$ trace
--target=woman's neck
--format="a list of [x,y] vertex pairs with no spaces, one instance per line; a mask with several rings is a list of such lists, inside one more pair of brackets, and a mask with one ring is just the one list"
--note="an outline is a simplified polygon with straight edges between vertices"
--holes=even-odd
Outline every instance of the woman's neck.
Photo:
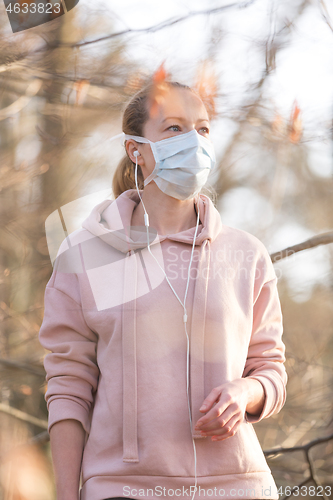
[[[154,182],[150,182],[145,188],[141,196],[147,212],[149,216],[149,225],[157,230],[158,234],[163,235],[174,234],[195,227],[197,222],[197,218],[194,206],[194,199],[184,200],[179,200],[171,197],[162,192]],[[132,215],[131,226],[144,226],[144,211],[141,201],[135,208]]]

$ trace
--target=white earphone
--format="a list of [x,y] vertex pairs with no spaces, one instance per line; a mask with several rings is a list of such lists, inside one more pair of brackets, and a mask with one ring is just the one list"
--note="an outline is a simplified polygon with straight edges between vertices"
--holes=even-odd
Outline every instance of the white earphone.
[[137,151],[134,151],[133,156],[134,154],[134,158],[135,157],[141,156],[140,155],[139,151],[135,150]]

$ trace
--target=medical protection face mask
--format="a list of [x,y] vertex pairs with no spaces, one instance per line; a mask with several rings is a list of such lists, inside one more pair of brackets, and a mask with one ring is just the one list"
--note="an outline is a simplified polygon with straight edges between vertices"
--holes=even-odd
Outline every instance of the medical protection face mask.
[[125,139],[132,139],[138,142],[150,144],[156,164],[154,170],[144,181],[144,186],[154,180],[160,190],[170,196],[181,200],[185,200],[193,197],[200,192],[201,188],[205,185],[211,171],[214,167],[216,162],[214,148],[213,144],[206,138],[199,134],[195,129],[185,134],[182,134],[159,141],[153,142],[143,137],[124,134]]

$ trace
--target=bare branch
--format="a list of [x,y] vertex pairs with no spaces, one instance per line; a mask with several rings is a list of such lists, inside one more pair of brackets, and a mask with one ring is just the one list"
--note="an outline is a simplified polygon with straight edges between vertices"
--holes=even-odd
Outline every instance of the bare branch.
[[326,6],[324,2],[324,0],[320,0],[318,1],[319,5],[319,8],[321,12],[322,16],[327,24],[333,33],[333,28],[331,19],[330,19],[328,11]]
[[[319,483],[315,476],[315,472],[312,461],[311,457],[309,455],[309,450],[315,446],[333,439],[333,434],[323,438],[318,438],[307,443],[303,445],[286,448],[280,447],[269,450],[264,450],[264,454],[266,457],[286,453],[301,451],[304,453],[306,462],[307,462],[310,476],[300,484],[291,489],[291,491],[289,495],[284,496],[282,500],[287,500],[291,496],[303,486],[309,482],[313,482],[318,488]],[[329,500],[327,496],[323,492],[322,495],[325,500]]]
[[45,371],[41,368],[35,367],[29,364],[12,360],[1,358],[0,359],[0,364],[4,365],[7,367],[27,371],[33,374],[38,376],[45,377]]
[[48,422],[38,418],[30,415],[22,411],[2,403],[0,403],[0,412],[6,413],[19,419],[37,426],[43,428],[47,429],[48,427]]
[[65,47],[74,48],[92,44],[125,35],[130,33],[151,32],[156,32],[166,28],[184,21],[195,16],[215,14],[216,13],[234,8],[245,8],[254,3],[257,0],[250,0],[240,3],[238,2],[214,8],[210,9],[206,9],[189,13],[183,16],[176,18],[171,18],[156,25],[146,28],[128,29],[85,42],[77,43],[59,43],[53,45],[49,45],[50,48]]
[[303,242],[286,248],[280,251],[274,253],[270,255],[271,259],[273,263],[283,259],[290,256],[297,252],[307,249],[322,245],[328,244],[333,242],[333,231],[328,232],[320,234],[313,237]]
[[315,439],[303,445],[286,448],[281,447],[273,448],[269,450],[264,450],[264,452],[265,456],[269,456],[276,455],[282,453],[287,453],[299,451],[304,451],[308,450],[314,446],[328,441],[332,439],[333,439],[333,434],[331,434],[326,437],[320,438]]
[[183,16],[176,18],[172,18],[147,28],[141,28],[127,29],[114,33],[95,39],[84,42],[74,43],[58,42],[54,44],[47,42],[47,46],[42,47],[28,54],[27,53],[16,59],[11,63],[0,65],[0,72],[6,71],[18,65],[18,61],[24,59],[28,56],[35,54],[44,52],[50,49],[55,49],[60,47],[77,48],[116,38],[120,37],[127,34],[144,33],[153,33],[182,22],[190,18],[197,16],[215,14],[219,12],[229,10],[233,8],[243,9],[253,4],[256,0],[248,0],[243,2],[238,2],[214,8],[191,12]]

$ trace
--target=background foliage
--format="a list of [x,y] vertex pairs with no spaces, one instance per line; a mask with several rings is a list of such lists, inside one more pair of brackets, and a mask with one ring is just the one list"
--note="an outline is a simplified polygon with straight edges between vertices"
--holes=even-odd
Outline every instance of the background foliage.
[[[326,102],[326,113],[311,115],[311,105],[304,112],[296,96],[288,110],[281,111],[276,104],[272,79],[291,56],[295,64],[308,64],[302,48],[302,25],[312,14],[321,30],[333,37],[331,19],[326,4],[304,0],[278,6],[273,2],[259,22],[268,27],[263,35],[248,35],[242,21],[255,2],[248,2],[240,9],[224,4],[196,2],[197,9],[171,18],[161,10],[162,22],[147,27],[118,29],[117,17],[103,8],[84,3],[59,19],[22,33],[10,34],[4,10],[0,11],[0,398],[0,500],[41,500],[56,499],[48,437],[43,360],[45,353],[37,339],[43,315],[43,291],[52,271],[45,233],[45,222],[51,213],[72,202],[72,230],[78,225],[76,200],[84,200],[85,211],[111,193],[112,174],[121,155],[121,146],[107,140],[121,131],[121,114],[128,99],[161,63],[167,51],[163,38],[156,45],[156,32],[163,32],[166,40],[189,35],[189,23],[199,17],[204,25],[205,44],[199,56],[193,53],[184,60],[168,58],[168,69],[176,79],[190,85],[199,80],[208,84],[217,114],[213,124],[213,137],[218,155],[218,168],[211,182],[217,193],[217,205],[224,223],[245,229],[260,238],[270,250],[279,278],[278,284],[284,319],[284,340],[287,349],[288,393],[286,405],[279,414],[257,424],[255,428],[278,486],[313,485],[333,485],[333,420],[332,416],[333,354],[333,262],[332,157],[332,123],[327,108],[332,108],[332,102]],[[236,23],[248,46],[239,46],[240,53],[247,51],[251,64],[251,76],[241,85],[230,85],[231,66],[237,70],[237,60],[227,62],[232,46],[230,19]],[[139,42],[151,51],[151,59],[133,58],[133,47]],[[278,251],[303,242],[304,249],[284,259]],[[313,32],[307,32],[307,45],[311,48],[319,42]],[[325,238],[309,242],[308,238],[325,233]],[[309,94],[317,92],[309,86]]]

